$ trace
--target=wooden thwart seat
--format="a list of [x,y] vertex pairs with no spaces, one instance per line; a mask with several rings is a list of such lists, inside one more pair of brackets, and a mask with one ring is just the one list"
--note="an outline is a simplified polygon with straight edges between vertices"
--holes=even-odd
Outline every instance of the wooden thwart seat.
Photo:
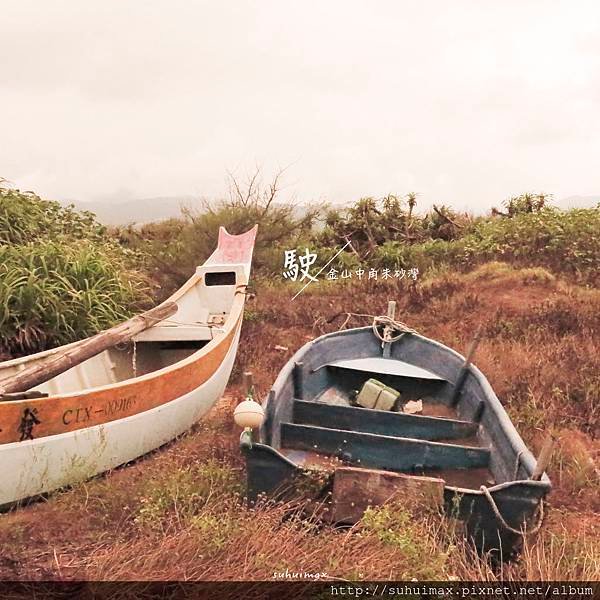
[[293,419],[295,423],[384,435],[411,438],[431,440],[458,439],[476,435],[478,428],[478,424],[455,419],[399,413],[358,407],[345,406],[299,400],[294,400]]
[[171,326],[167,325],[156,326],[137,335],[134,339],[137,342],[149,342],[192,341],[202,341],[211,340],[224,331],[221,327],[213,325],[202,324],[196,325],[175,325]]
[[338,456],[344,461],[363,467],[384,469],[396,471],[408,471],[415,468],[428,469],[487,467],[490,459],[490,451],[486,449],[432,441],[367,433],[292,423],[281,423],[281,448],[291,448]]

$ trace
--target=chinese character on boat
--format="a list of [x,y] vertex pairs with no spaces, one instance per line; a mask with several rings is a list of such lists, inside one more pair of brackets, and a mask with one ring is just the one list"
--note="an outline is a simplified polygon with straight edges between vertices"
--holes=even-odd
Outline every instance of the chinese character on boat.
[[33,427],[41,423],[37,416],[37,410],[35,407],[34,409],[26,408],[24,411],[18,430],[21,435],[20,441],[31,440],[33,439]]

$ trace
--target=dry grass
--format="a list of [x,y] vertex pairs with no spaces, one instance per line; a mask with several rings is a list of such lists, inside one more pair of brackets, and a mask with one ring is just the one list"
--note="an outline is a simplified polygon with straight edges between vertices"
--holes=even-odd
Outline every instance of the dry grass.
[[[439,274],[435,280],[415,285],[372,283],[359,288],[335,282],[316,287],[290,304],[291,290],[258,285],[258,297],[249,303],[238,358],[227,398],[223,399],[206,420],[182,438],[134,464],[67,491],[53,495],[49,500],[0,517],[0,578],[41,579],[261,580],[282,572],[321,573],[335,580],[386,579],[468,579],[599,580],[600,576],[600,478],[597,465],[598,453],[600,375],[597,366],[600,293],[567,285],[540,269],[520,271],[495,263],[468,275]],[[537,451],[549,426],[560,431],[560,444],[549,472],[554,484],[545,525],[538,537],[528,541],[519,560],[496,568],[475,554],[461,536],[459,525],[434,513],[415,515],[409,505],[388,506],[372,511],[353,529],[337,529],[320,524],[299,501],[285,504],[266,504],[250,509],[243,502],[244,469],[231,416],[242,370],[253,370],[260,393],[266,393],[278,371],[302,343],[323,332],[336,329],[347,317],[329,318],[340,313],[383,314],[388,298],[399,301],[398,317],[425,334],[464,352],[477,325],[483,324],[487,333],[475,361],[487,375],[528,445]],[[370,324],[367,318],[351,317],[349,325]]]

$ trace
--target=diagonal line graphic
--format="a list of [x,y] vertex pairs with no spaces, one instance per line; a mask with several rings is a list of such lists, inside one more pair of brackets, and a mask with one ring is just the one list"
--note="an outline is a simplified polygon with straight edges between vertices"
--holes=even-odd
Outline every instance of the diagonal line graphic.
[[[319,270],[315,276],[315,278],[334,260],[344,249],[350,245],[350,239],[329,261]],[[314,281],[310,280],[292,297],[291,302],[304,291],[304,290]]]

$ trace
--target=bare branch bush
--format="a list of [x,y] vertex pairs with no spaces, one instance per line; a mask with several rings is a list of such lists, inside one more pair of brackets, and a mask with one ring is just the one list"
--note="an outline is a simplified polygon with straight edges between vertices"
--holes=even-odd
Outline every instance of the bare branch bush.
[[182,217],[142,227],[141,236],[155,266],[154,270],[161,283],[164,295],[180,286],[185,280],[212,252],[216,246],[219,227],[224,226],[230,234],[240,234],[258,224],[258,234],[254,254],[253,271],[256,276],[272,274],[280,269],[283,250],[296,247],[302,243],[309,243],[314,226],[324,210],[321,205],[307,205],[300,203],[294,195],[285,197],[284,176],[288,168],[280,168],[270,179],[266,179],[259,165],[245,177],[240,177],[231,171],[227,171],[228,185],[225,197],[217,200],[203,200],[200,207],[181,206]]

